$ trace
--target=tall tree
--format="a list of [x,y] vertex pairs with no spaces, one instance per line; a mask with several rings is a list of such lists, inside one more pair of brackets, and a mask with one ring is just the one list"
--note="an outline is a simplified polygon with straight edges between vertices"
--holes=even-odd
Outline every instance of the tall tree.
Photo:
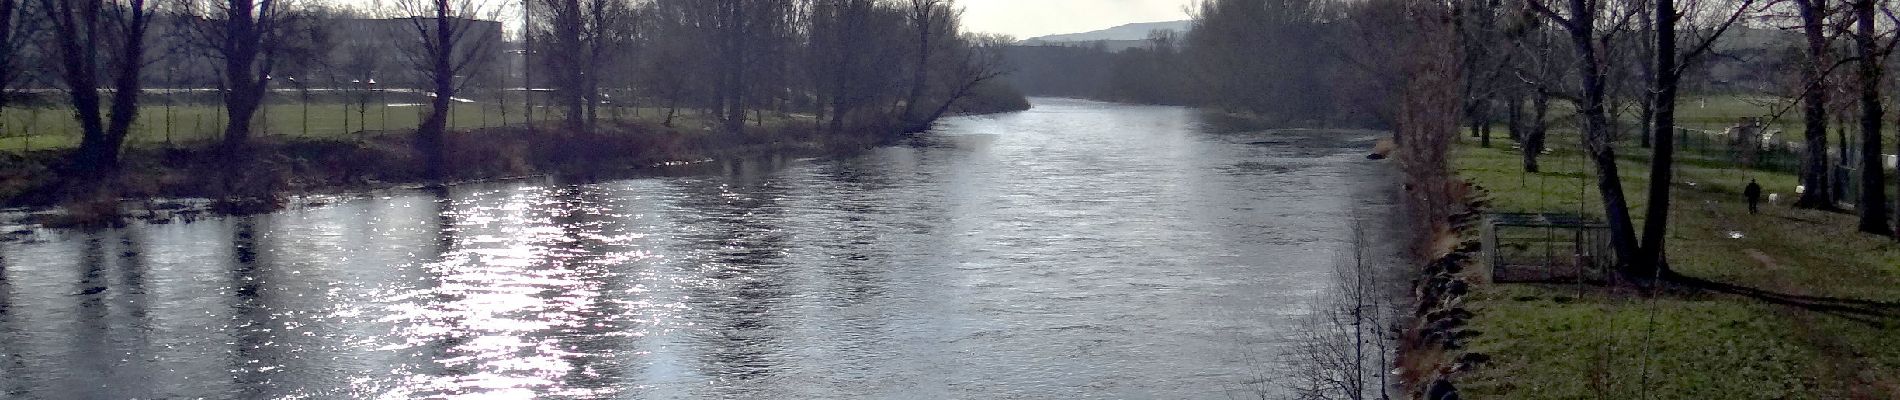
[[[1658,269],[1650,272],[1669,272],[1665,249],[1669,220],[1674,166],[1675,146],[1673,132],[1676,120],[1676,104],[1682,78],[1689,64],[1708,52],[1724,32],[1748,12],[1754,0],[1741,0],[1739,4],[1717,3],[1730,6],[1727,16],[1716,25],[1692,30],[1706,33],[1685,50],[1679,50],[1678,29],[1685,13],[1678,9],[1676,0],[1653,0],[1655,8],[1652,14],[1654,34],[1653,56],[1655,77],[1649,92],[1652,97],[1646,101],[1653,107],[1653,144],[1645,220],[1643,232],[1641,265]],[[1711,5],[1690,3],[1691,7]]]
[[[82,138],[73,160],[73,169],[81,175],[97,179],[115,172],[119,166],[119,156],[129,129],[137,119],[139,95],[142,89],[140,75],[146,63],[146,37],[157,5],[143,0],[112,1],[94,0],[40,0],[41,9],[48,13],[46,20],[52,31],[52,53],[57,55],[60,74],[82,133]],[[100,80],[109,80],[111,89],[110,110],[102,116],[101,107],[107,105],[100,92]]]
[[[1707,33],[1685,51],[1680,51],[1678,30],[1683,14],[1674,0],[1657,0],[1653,3],[1622,4],[1612,8],[1605,2],[1589,0],[1569,0],[1565,10],[1559,11],[1536,1],[1528,3],[1568,33],[1577,57],[1575,61],[1579,87],[1573,97],[1583,121],[1584,146],[1595,166],[1598,190],[1604,206],[1612,244],[1622,268],[1619,273],[1626,279],[1644,281],[1668,272],[1665,251],[1674,156],[1673,131],[1676,96],[1686,64],[1708,51],[1724,31],[1748,11],[1750,1],[1744,0],[1715,25],[1697,28]],[[1642,237],[1637,236],[1617,163],[1614,139],[1605,106],[1608,70],[1607,49],[1629,25],[1630,19],[1639,15],[1652,17],[1655,43],[1652,53],[1657,77],[1649,90],[1655,113],[1648,207]],[[1643,10],[1645,5],[1654,5],[1654,10]]]
[[529,10],[542,22],[531,34],[540,36],[549,50],[543,59],[547,64],[548,80],[554,87],[557,101],[565,111],[568,128],[577,132],[592,133],[598,117],[598,108],[602,100],[600,88],[602,69],[614,54],[612,50],[619,48],[630,41],[635,24],[633,9],[627,0],[538,0]]
[[1827,125],[1827,104],[1829,100],[1826,85],[1828,66],[1829,38],[1827,31],[1826,21],[1831,11],[1827,0],[1794,0],[1793,4],[1799,14],[1805,47],[1806,62],[1802,69],[1802,82],[1801,101],[1803,108],[1803,124],[1805,139],[1805,148],[1800,179],[1805,189],[1795,203],[1795,207],[1814,209],[1835,209],[1838,201],[1829,172]]
[[1595,167],[1598,193],[1603,203],[1612,246],[1619,260],[1625,264],[1624,275],[1632,277],[1652,276],[1644,270],[1640,248],[1618,166],[1606,104],[1607,84],[1604,78],[1607,74],[1604,50],[1615,34],[1620,33],[1618,28],[1603,29],[1604,25],[1612,27],[1626,26],[1636,8],[1628,7],[1613,14],[1602,2],[1590,0],[1568,0],[1561,11],[1534,0],[1528,3],[1567,33],[1576,56],[1574,67],[1579,78],[1576,93],[1570,96],[1582,121],[1583,146]]
[[1875,16],[1876,0],[1854,0],[1851,5],[1855,21],[1853,36],[1856,50],[1857,64],[1856,81],[1860,96],[1860,128],[1862,136],[1861,161],[1861,195],[1856,206],[1860,217],[1858,229],[1863,232],[1890,236],[1894,232],[1889,224],[1884,161],[1882,157],[1882,122],[1883,110],[1879,91],[1883,67],[1881,63],[1883,51],[1878,47]]
[[818,0],[812,9],[808,31],[806,71],[811,75],[813,93],[824,108],[826,130],[832,134],[842,133],[853,116],[888,94],[884,89],[901,85],[901,72],[884,61],[901,56],[905,49],[890,38],[903,36],[905,12],[888,3],[871,0]]
[[41,23],[29,9],[33,4],[22,4],[21,0],[0,0],[0,108],[10,103],[19,85],[26,76],[21,67],[37,60],[30,60],[26,44],[36,40]]
[[1498,93],[1506,87],[1498,83],[1511,61],[1511,53],[1504,50],[1500,28],[1500,5],[1497,0],[1459,1],[1454,25],[1460,32],[1460,50],[1463,56],[1463,71],[1468,75],[1464,82],[1464,113],[1471,135],[1480,139],[1480,147],[1490,147],[1494,103]]
[[1533,18],[1527,18],[1526,29],[1531,30],[1520,40],[1527,43],[1520,45],[1529,55],[1523,58],[1528,70],[1518,72],[1531,80],[1529,86],[1531,109],[1520,139],[1522,165],[1525,172],[1540,172],[1539,158],[1545,149],[1549,129],[1549,113],[1552,97],[1552,89],[1546,85],[1559,80],[1560,61],[1554,49],[1553,36],[1546,30],[1543,21]]
[[638,61],[636,73],[643,88],[649,93],[660,96],[667,109],[662,126],[673,127],[680,108],[701,106],[704,92],[700,83],[706,80],[707,67],[712,64],[704,50],[711,47],[708,32],[696,23],[697,11],[704,3],[675,0],[660,0],[647,3],[642,8],[640,22],[642,34],[638,36],[638,46],[643,57]]
[[943,91],[939,96],[925,97],[919,101],[936,100],[935,104],[922,104],[925,108],[906,126],[906,132],[921,132],[929,129],[931,124],[944,116],[946,112],[980,86],[1000,77],[1007,72],[1002,56],[1003,48],[1014,42],[1014,38],[998,35],[972,35],[955,40],[959,44],[948,48],[952,61],[931,67],[943,69],[939,74]]
[[469,0],[400,0],[395,5],[397,13],[408,19],[411,30],[417,40],[407,49],[412,64],[428,84],[433,96],[430,110],[416,131],[414,145],[423,158],[423,173],[429,180],[440,180],[446,173],[444,146],[448,118],[457,94],[476,79],[490,64],[500,40],[501,28],[499,22],[493,22],[501,10],[499,1]]
[[914,117],[928,85],[928,67],[932,61],[933,37],[939,31],[932,25],[948,12],[950,5],[947,0],[910,0],[909,16],[916,42],[913,55],[915,59],[908,93],[900,116],[904,119],[906,126],[910,126],[918,119]]
[[228,155],[236,154],[251,139],[254,118],[266,100],[273,70],[277,67],[293,34],[284,29],[292,26],[285,21],[291,17],[287,9],[295,6],[295,0],[176,0],[178,31],[188,35],[187,41],[218,62],[224,107],[228,117],[221,148]]

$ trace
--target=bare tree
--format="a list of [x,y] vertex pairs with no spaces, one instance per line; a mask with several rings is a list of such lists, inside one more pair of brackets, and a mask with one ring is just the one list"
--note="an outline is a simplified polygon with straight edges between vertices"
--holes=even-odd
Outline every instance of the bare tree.
[[871,0],[818,0],[812,7],[807,42],[807,70],[813,83],[811,89],[821,106],[820,110],[831,134],[841,134],[853,114],[874,103],[887,92],[883,89],[900,85],[901,73],[882,61],[901,57],[905,49],[889,38],[902,36],[906,12],[888,3]]
[[[1754,0],[1740,0],[1739,4],[1723,2],[1689,2],[1691,9],[1699,6],[1726,11],[1726,18],[1701,31],[1708,33],[1694,38],[1687,49],[1679,50],[1677,30],[1685,13],[1678,10],[1676,0],[1652,0],[1655,7],[1653,14],[1654,41],[1655,78],[1649,92],[1654,97],[1647,101],[1654,107],[1654,134],[1646,213],[1641,247],[1643,258],[1625,261],[1636,265],[1635,272],[1657,274],[1669,272],[1665,249],[1668,228],[1675,150],[1674,137],[1676,104],[1681,81],[1688,65],[1707,53],[1718,39],[1737,21],[1749,12]],[[1613,175],[1607,175],[1601,179],[1620,179]]]
[[932,56],[932,40],[936,32],[932,25],[949,12],[950,0],[910,0],[909,16],[916,40],[914,54],[915,59],[909,91],[900,116],[910,122],[928,85],[928,69]]
[[1858,229],[1863,232],[1882,235],[1890,235],[1894,232],[1888,221],[1888,205],[1886,191],[1885,167],[1882,158],[1882,125],[1883,107],[1879,91],[1884,68],[1881,64],[1885,52],[1879,48],[1875,17],[1876,0],[1855,0],[1850,3],[1856,24],[1853,34],[1858,68],[1855,76],[1859,91],[1862,141],[1860,166],[1861,178],[1861,195],[1856,206],[1860,217]]
[[[1744,0],[1715,25],[1708,28],[1711,33],[1689,46],[1687,51],[1679,51],[1676,31],[1681,15],[1673,0],[1658,0],[1654,3],[1619,3],[1597,0],[1568,0],[1565,9],[1557,10],[1538,0],[1532,0],[1527,4],[1568,33],[1575,55],[1575,69],[1578,82],[1576,91],[1565,95],[1575,103],[1583,123],[1584,146],[1595,166],[1598,192],[1602,199],[1613,247],[1622,266],[1620,273],[1626,279],[1647,281],[1668,271],[1664,252],[1674,153],[1673,138],[1674,104],[1685,61],[1704,55],[1722,33],[1745,13],[1752,1]],[[1656,43],[1652,56],[1656,63],[1657,79],[1650,89],[1656,120],[1651,126],[1656,130],[1648,195],[1648,206],[1643,237],[1638,238],[1618,167],[1610,116],[1606,108],[1608,65],[1615,65],[1608,50],[1620,34],[1628,32],[1631,21],[1642,16],[1652,16]],[[1654,12],[1645,12],[1646,4],[1655,6]]]
[[[1574,103],[1582,123],[1583,146],[1596,167],[1598,192],[1603,201],[1613,246],[1619,259],[1627,263],[1639,260],[1639,246],[1619,171],[1606,104],[1607,87],[1606,66],[1614,64],[1604,60],[1606,47],[1641,10],[1637,7],[1610,8],[1606,1],[1588,0],[1567,0],[1562,11],[1552,8],[1540,0],[1532,0],[1527,3],[1563,30],[1569,38],[1576,57],[1574,67],[1579,80],[1575,92],[1564,95]],[[1637,277],[1651,274],[1634,273]]]
[[707,56],[703,50],[710,47],[711,37],[693,23],[696,3],[662,0],[648,3],[642,8],[640,22],[642,34],[637,45],[644,56],[638,60],[636,73],[644,90],[664,99],[667,110],[662,126],[673,127],[680,108],[700,105],[698,83],[705,80]]
[[26,45],[36,40],[41,24],[33,13],[31,3],[22,4],[22,0],[0,0],[0,107],[10,104],[17,88],[26,77],[22,67],[32,61]]
[[636,22],[633,9],[627,0],[536,0],[529,12],[544,22],[529,34],[541,36],[549,51],[544,59],[559,102],[566,111],[569,129],[590,134],[598,117],[598,106],[601,101],[600,88],[602,69],[612,54],[610,50],[629,44]]
[[1369,237],[1363,221],[1354,221],[1347,244],[1334,261],[1333,287],[1317,300],[1314,309],[1298,326],[1293,341],[1284,355],[1290,368],[1284,376],[1293,398],[1305,400],[1346,400],[1389,399],[1391,383],[1386,372],[1394,338],[1388,335],[1398,320],[1399,311],[1392,299],[1398,297],[1402,286],[1376,261],[1375,246]]
[[[139,95],[142,89],[140,75],[146,63],[146,38],[157,4],[141,0],[114,1],[88,0],[40,0],[41,9],[48,13],[46,20],[53,33],[52,51],[60,59],[57,65],[83,135],[72,165],[80,175],[96,179],[115,172],[119,165],[119,155],[130,127],[137,120]],[[106,105],[100,92],[101,79],[111,82],[110,111],[101,116],[101,106]]]
[[294,20],[309,16],[298,14],[296,8],[304,5],[297,0],[174,0],[179,17],[177,31],[187,36],[186,41],[210,58],[217,61],[225,110],[231,122],[226,126],[221,148],[227,156],[234,156],[246,146],[252,135],[254,117],[265,104],[273,72],[285,62],[287,53],[297,52],[293,46],[306,46],[313,41],[309,36],[310,30],[297,28],[314,24]]
[[493,22],[501,12],[500,1],[474,0],[399,0],[394,5],[396,13],[408,19],[410,30],[418,39],[406,49],[412,65],[430,86],[433,96],[430,110],[415,133],[414,144],[424,160],[423,171],[426,179],[439,180],[446,175],[444,145],[448,120],[456,95],[477,79],[492,62],[501,35],[499,22]]
[[1827,0],[1793,0],[1792,4],[1798,13],[1805,46],[1806,62],[1802,69],[1802,83],[1801,98],[1806,149],[1801,171],[1801,183],[1805,188],[1795,203],[1796,207],[1814,209],[1837,209],[1832,180],[1829,176],[1827,132],[1827,115],[1828,91],[1825,86],[1828,72],[1830,37],[1827,32],[1826,22],[1832,11]]
[[[1001,76],[1007,72],[1002,55],[1003,48],[1015,41],[1012,37],[998,35],[974,35],[957,39],[959,45],[951,47],[955,60],[939,67],[945,71],[942,76],[945,92],[939,97],[936,105],[924,114],[918,115],[906,125],[906,132],[920,132],[929,129],[931,124],[942,117],[956,103],[967,96],[976,88]],[[925,101],[926,97],[917,101]]]
[[1455,26],[1459,31],[1465,72],[1468,76],[1463,83],[1463,107],[1470,134],[1480,139],[1480,147],[1490,147],[1494,102],[1499,92],[1507,87],[1498,83],[1507,71],[1514,55],[1503,46],[1504,34],[1500,21],[1503,10],[1498,0],[1459,1],[1455,9],[1458,13]]
[[1554,85],[1561,80],[1561,69],[1565,61],[1560,53],[1555,51],[1554,36],[1544,18],[1533,14],[1513,22],[1520,33],[1513,36],[1516,49],[1523,55],[1515,59],[1514,73],[1519,81],[1530,105],[1529,115],[1520,117],[1522,126],[1516,136],[1521,148],[1522,167],[1525,172],[1537,173],[1542,169],[1538,159],[1546,147],[1550,120],[1549,115]]

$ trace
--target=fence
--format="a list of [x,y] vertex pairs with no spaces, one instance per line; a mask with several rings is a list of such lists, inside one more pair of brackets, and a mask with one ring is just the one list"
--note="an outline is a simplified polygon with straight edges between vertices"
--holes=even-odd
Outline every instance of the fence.
[[1677,155],[1680,161],[1709,163],[1716,165],[1740,165],[1768,171],[1797,174],[1801,171],[1804,143],[1785,140],[1775,133],[1759,135],[1738,135],[1727,132],[1702,130],[1678,127],[1676,141]]
[[1609,267],[1615,264],[1616,260],[1610,248],[1607,225],[1575,214],[1511,213],[1487,214],[1481,237],[1484,258],[1493,282],[1594,282],[1603,280]]
[[[416,128],[429,110],[430,95],[420,90],[366,87],[355,88],[280,88],[270,91],[254,117],[253,134],[262,137],[331,138],[354,138],[367,133],[408,131]],[[200,89],[154,89],[141,97],[139,115],[128,135],[128,145],[186,145],[219,139],[229,122],[216,91]],[[11,97],[7,106],[0,109],[0,151],[25,151],[75,147],[81,138],[80,129],[63,97],[51,91]],[[533,102],[532,116],[535,122],[559,121],[563,114],[548,97],[550,91],[513,89],[470,91],[467,99],[456,99],[449,114],[449,128],[461,130],[519,125],[529,122],[525,103]],[[641,117],[643,111],[626,102],[604,102],[600,110],[603,115]]]

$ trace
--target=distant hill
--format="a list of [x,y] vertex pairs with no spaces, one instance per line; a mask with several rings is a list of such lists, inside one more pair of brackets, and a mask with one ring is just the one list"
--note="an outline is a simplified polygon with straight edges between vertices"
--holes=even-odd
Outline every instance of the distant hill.
[[1183,33],[1189,29],[1191,21],[1177,21],[1138,23],[1128,24],[1106,29],[1088,32],[1051,35],[1027,39],[1022,42],[1028,45],[1068,42],[1112,41],[1125,41],[1146,40],[1151,31],[1160,30],[1172,30]]

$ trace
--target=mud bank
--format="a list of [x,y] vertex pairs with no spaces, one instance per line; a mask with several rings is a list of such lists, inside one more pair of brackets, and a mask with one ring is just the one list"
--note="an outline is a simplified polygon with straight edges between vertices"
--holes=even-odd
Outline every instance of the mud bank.
[[1484,279],[1476,270],[1480,244],[1476,236],[1487,205],[1485,190],[1468,183],[1459,185],[1458,204],[1449,205],[1458,211],[1449,214],[1449,232],[1420,238],[1422,248],[1434,249],[1413,278],[1412,306],[1408,319],[1400,323],[1398,354],[1394,368],[1401,376],[1401,383],[1411,399],[1446,400],[1461,398],[1456,384],[1458,376],[1486,362],[1487,355],[1464,351],[1464,341],[1481,333],[1467,329],[1467,322],[1475,315],[1465,307],[1465,296]]

